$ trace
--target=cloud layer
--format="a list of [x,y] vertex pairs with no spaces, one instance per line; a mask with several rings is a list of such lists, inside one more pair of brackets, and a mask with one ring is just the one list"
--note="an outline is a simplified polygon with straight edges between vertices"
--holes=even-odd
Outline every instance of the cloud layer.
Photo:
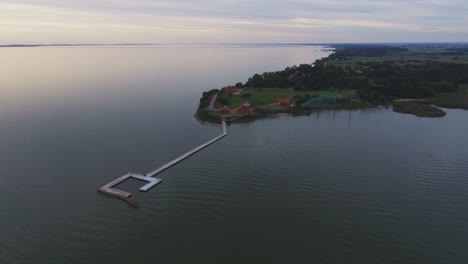
[[440,41],[468,41],[468,7],[463,0],[434,0],[430,1],[414,0],[396,0],[385,2],[362,0],[349,1],[339,0],[294,0],[290,1],[258,0],[171,0],[79,0],[0,0],[0,43],[11,43],[168,43],[290,43],[305,42],[309,43],[332,42],[385,42]]

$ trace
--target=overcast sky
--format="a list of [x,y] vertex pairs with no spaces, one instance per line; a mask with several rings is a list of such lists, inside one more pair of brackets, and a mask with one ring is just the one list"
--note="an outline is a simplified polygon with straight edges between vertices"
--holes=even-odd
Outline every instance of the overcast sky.
[[395,0],[391,1],[349,0],[296,0],[286,1],[264,0],[94,0],[0,0],[0,44],[21,43],[177,43],[186,44],[209,43],[286,43],[361,42],[433,42],[468,41],[468,0]]

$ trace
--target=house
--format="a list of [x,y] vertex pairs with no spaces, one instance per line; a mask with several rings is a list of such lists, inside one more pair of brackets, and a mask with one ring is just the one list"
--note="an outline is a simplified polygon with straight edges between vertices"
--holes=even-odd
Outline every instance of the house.
[[247,114],[251,114],[252,110],[249,103],[247,102],[241,105],[237,108],[234,109],[236,114],[240,115]]
[[224,115],[244,115],[253,114],[254,110],[253,109],[248,102],[241,104],[239,107],[235,108],[229,108],[225,106],[218,109],[219,114]]
[[237,88],[233,86],[227,86],[223,88],[223,93],[226,94],[240,94],[240,90]]
[[226,107],[225,105],[224,107],[220,107],[218,110],[221,115],[227,115],[231,114],[231,109]]
[[285,99],[280,98],[276,100],[276,102],[277,104],[285,107],[289,107],[291,105],[291,101],[290,100],[286,98],[287,99]]

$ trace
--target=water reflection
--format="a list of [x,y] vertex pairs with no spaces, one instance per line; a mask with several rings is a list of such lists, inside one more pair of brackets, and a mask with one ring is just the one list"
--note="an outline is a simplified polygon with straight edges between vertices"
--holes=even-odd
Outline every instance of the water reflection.
[[[131,183],[126,190],[132,191],[142,206],[139,210],[129,210],[122,204],[96,195],[96,187],[129,171],[146,172],[218,134],[219,130],[195,121],[193,115],[203,90],[246,79],[254,72],[280,69],[288,65],[311,61],[323,55],[310,47],[212,48],[197,47],[121,48],[54,48],[0,50],[0,55],[12,64],[0,66],[8,76],[0,79],[0,200],[7,201],[0,209],[1,224],[0,263],[129,263],[136,259],[147,264],[156,261],[163,263],[301,263],[305,262],[342,263],[344,258],[354,263],[462,263],[467,259],[462,249],[467,248],[468,177],[466,132],[468,127],[466,110],[448,110],[445,118],[429,119],[394,113],[390,110],[318,111],[302,117],[285,116],[232,125],[227,138],[160,175],[164,182],[153,191],[141,195]],[[151,245],[151,251],[137,245]]]

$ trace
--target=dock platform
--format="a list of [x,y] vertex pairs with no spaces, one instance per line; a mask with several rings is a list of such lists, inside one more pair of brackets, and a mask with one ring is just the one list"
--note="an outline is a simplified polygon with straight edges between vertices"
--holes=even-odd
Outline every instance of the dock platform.
[[138,189],[143,192],[146,192],[161,182],[162,180],[158,178],[153,177],[157,175],[200,151],[205,148],[213,144],[228,135],[227,128],[224,118],[221,125],[222,129],[222,134],[195,148],[185,153],[180,156],[156,169],[149,172],[145,175],[130,172],[98,188],[98,192],[114,198],[125,200],[129,205],[133,207],[138,207],[134,202],[129,200],[132,194],[115,188],[114,187],[131,178],[147,182],[148,183]]

